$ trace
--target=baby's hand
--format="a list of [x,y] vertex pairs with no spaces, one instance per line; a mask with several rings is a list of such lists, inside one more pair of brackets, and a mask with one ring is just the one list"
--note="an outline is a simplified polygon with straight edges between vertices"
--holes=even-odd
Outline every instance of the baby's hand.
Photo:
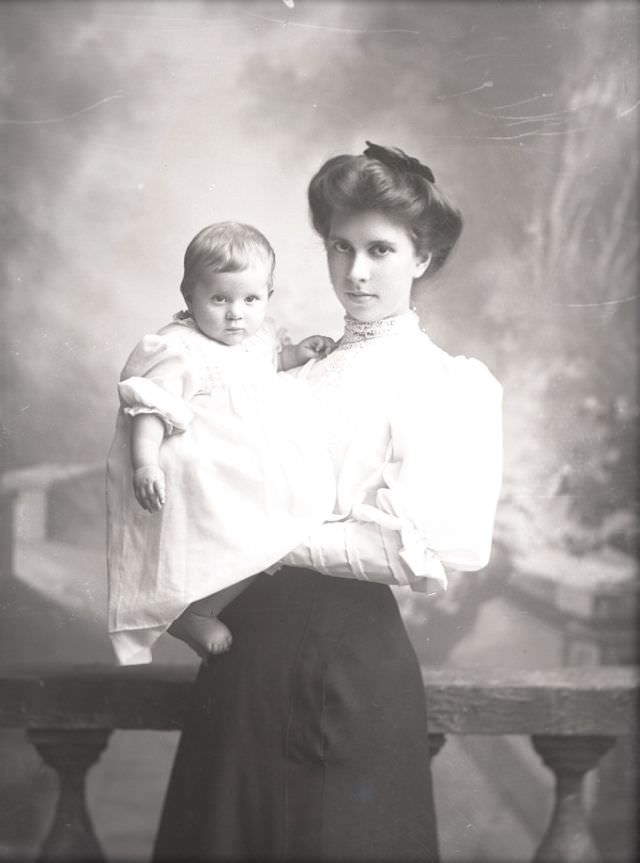
[[163,471],[158,465],[145,465],[135,470],[133,474],[133,484],[135,496],[138,502],[143,508],[149,512],[155,512],[160,510],[165,502],[165,476]]
[[310,359],[322,359],[329,355],[336,347],[336,342],[329,337],[321,335],[313,335],[304,339],[296,345],[296,355],[300,365],[306,362]]

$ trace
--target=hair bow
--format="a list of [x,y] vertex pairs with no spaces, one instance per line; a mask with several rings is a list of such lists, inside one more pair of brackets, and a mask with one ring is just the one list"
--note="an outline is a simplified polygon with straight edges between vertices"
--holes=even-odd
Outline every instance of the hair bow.
[[431,169],[426,165],[420,162],[417,158],[411,157],[398,148],[391,149],[380,145],[377,145],[367,140],[366,142],[367,146],[363,154],[368,157],[379,161],[389,167],[403,170],[407,172],[417,174],[425,178],[431,183],[435,183],[435,178]]

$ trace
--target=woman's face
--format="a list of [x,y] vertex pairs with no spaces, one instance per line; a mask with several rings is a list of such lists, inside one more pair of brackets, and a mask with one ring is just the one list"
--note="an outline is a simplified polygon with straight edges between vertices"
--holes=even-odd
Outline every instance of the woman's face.
[[401,314],[409,309],[413,281],[423,275],[427,268],[430,259],[419,256],[406,229],[377,211],[335,213],[331,221],[330,234],[326,241],[327,258],[331,282],[338,298],[347,313],[355,319],[366,322]]

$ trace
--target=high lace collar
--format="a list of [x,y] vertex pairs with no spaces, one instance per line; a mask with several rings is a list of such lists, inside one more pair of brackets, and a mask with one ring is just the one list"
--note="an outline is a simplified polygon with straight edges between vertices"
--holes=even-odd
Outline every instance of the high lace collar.
[[348,315],[344,319],[344,333],[339,342],[339,348],[345,348],[371,340],[381,338],[403,336],[414,333],[420,329],[419,319],[415,311],[409,310],[399,315],[369,322],[362,322]]

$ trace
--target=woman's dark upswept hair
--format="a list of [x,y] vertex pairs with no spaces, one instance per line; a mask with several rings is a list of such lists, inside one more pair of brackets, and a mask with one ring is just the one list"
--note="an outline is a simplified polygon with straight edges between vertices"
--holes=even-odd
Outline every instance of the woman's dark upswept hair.
[[442,267],[461,234],[463,223],[460,211],[450,204],[436,185],[425,176],[393,162],[398,160],[395,150],[388,150],[391,165],[366,155],[338,155],[327,160],[312,178],[307,191],[313,227],[325,241],[329,236],[332,217],[337,211],[358,212],[373,210],[384,214],[387,218],[404,226],[413,240],[417,253],[426,257],[430,252],[432,256],[424,278],[432,276]]

